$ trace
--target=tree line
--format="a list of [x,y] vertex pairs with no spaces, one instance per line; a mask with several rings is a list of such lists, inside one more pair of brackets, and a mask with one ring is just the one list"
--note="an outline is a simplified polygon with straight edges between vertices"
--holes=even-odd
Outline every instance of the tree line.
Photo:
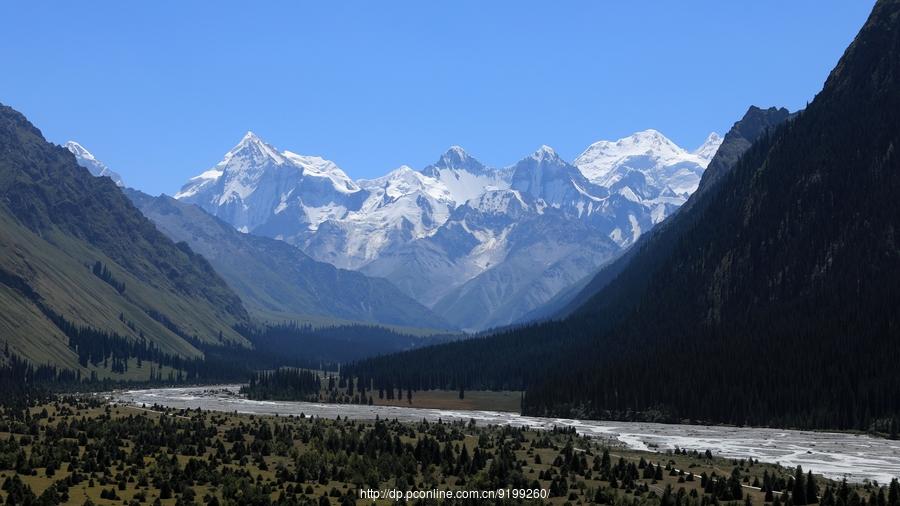
[[247,386],[241,388],[241,392],[251,399],[260,400],[306,400],[317,401],[322,385],[320,377],[316,372],[307,370],[291,368],[280,368],[273,371],[260,371],[251,375]]

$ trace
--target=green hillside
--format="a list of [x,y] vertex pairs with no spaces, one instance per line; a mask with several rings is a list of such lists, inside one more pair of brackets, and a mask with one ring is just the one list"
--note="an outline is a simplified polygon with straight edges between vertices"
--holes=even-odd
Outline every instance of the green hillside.
[[[195,345],[200,342],[250,344],[232,328],[249,320],[242,303],[206,261],[183,244],[175,244],[156,229],[109,179],[92,177],[66,149],[50,144],[20,113],[0,105],[0,290],[0,340],[14,352],[36,363],[52,363],[75,369],[103,369],[103,365],[78,366],[78,357],[53,314],[79,328],[114,334],[116,338],[146,343],[172,356],[195,357],[202,355]],[[140,378],[143,372],[130,372]]]

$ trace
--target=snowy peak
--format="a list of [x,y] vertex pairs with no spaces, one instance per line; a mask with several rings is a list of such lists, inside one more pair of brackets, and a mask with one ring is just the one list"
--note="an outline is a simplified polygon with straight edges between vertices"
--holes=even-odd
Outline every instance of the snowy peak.
[[333,162],[322,157],[302,155],[288,151],[283,151],[281,155],[300,169],[302,173],[306,176],[328,179],[337,191],[344,193],[351,193],[359,191],[360,187],[341,169]]
[[455,165],[460,165],[471,159],[467,152],[460,146],[456,145],[453,145],[443,154],[440,160],[447,168],[454,168]]
[[575,164],[592,183],[609,188],[618,187],[622,189],[621,181],[634,178],[632,172],[639,172],[646,183],[645,189],[630,188],[632,194],[645,196],[639,200],[649,206],[665,205],[673,209],[685,201],[688,196],[696,190],[703,172],[722,140],[718,134],[712,132],[697,150],[690,152],[680,147],[657,130],[648,129],[614,141],[599,141],[592,144],[575,160]]
[[637,132],[627,137],[617,140],[610,148],[612,151],[621,150],[637,153],[660,152],[680,152],[682,149],[660,132],[654,129],[649,129]]
[[212,214],[230,223],[239,230],[250,232],[274,220],[281,224],[288,223],[295,228],[315,230],[322,222],[346,215],[349,209],[357,209],[364,198],[359,187],[335,163],[320,157],[302,155],[288,151],[281,152],[249,130],[234,147],[213,167],[190,179],[174,197],[198,205]]
[[703,144],[696,149],[693,154],[708,162],[710,161],[717,151],[723,140],[721,136],[715,132],[711,132]]
[[644,164],[646,169],[648,165],[672,165],[682,162],[691,162],[705,167],[723,140],[716,132],[710,133],[705,142],[695,152],[689,152],[679,146],[655,129],[648,129],[614,141],[601,140],[590,145],[574,162],[590,180],[597,182],[618,166],[624,164],[637,165]]
[[120,175],[110,170],[104,163],[99,160],[89,151],[77,142],[70,140],[65,143],[64,147],[70,151],[75,157],[78,164],[83,167],[89,170],[91,174],[97,177],[109,177],[118,187],[124,187],[124,182]]
[[629,158],[643,157],[652,161],[658,160],[666,163],[690,156],[687,152],[656,130],[648,129],[614,141],[601,140],[590,145],[574,162],[591,181],[600,183],[604,177],[619,165],[627,162]]
[[[663,134],[657,130],[653,129],[647,129],[642,131],[637,132],[625,139],[635,144],[641,144],[651,146],[667,146],[675,149],[679,149],[677,145]],[[623,138],[619,142],[625,143]]]
[[[395,271],[399,285],[420,283],[403,277],[410,259],[405,252],[416,251],[415,241],[433,241],[416,260],[436,268],[460,261],[459,283],[499,264],[510,250],[510,240],[519,241],[550,230],[580,242],[575,228],[581,227],[615,247],[625,247],[681,205],[698,182],[706,163],[704,156],[720,140],[714,135],[696,152],[685,151],[656,130],[646,130],[615,141],[597,141],[578,159],[582,166],[566,162],[551,146],[543,145],[508,168],[488,168],[460,147],[453,145],[422,170],[403,165],[378,178],[354,181],[331,160],[277,149],[249,131],[218,164],[190,180],[176,197],[196,204],[240,230],[283,240],[299,247],[314,258],[350,269],[371,269],[373,275],[389,277]],[[429,304],[436,300],[425,296]]]
[[521,193],[535,199],[542,199],[546,204],[556,207],[563,205],[569,205],[585,196],[585,189],[592,186],[585,178],[578,168],[564,161],[551,147],[544,145],[528,157],[520,161],[514,166],[511,187]]
[[441,155],[437,162],[422,169],[421,174],[438,181],[449,191],[456,206],[461,205],[471,199],[476,198],[488,190],[508,187],[509,171],[500,171],[486,167],[479,161],[470,155],[462,148],[458,146],[451,146],[445,153]]
[[441,172],[448,171],[458,172],[463,171],[476,175],[484,175],[491,171],[459,146],[454,145],[441,155],[437,162],[422,169],[422,173],[430,177],[441,178]]
[[243,137],[238,144],[227,153],[222,161],[218,164],[229,170],[242,170],[265,164],[271,164],[280,165],[285,163],[284,157],[273,147],[264,141],[254,133],[249,130]]
[[71,140],[66,142],[64,146],[77,158],[82,159],[93,161],[97,161],[95,157],[85,148],[77,142]]
[[520,160],[509,169],[512,173],[512,186],[516,187],[516,181],[524,178],[539,177],[554,177],[558,173],[570,173],[574,174],[578,173],[577,168],[569,164],[560,157],[554,149],[546,145],[543,145],[528,156]]
[[265,142],[252,131],[248,131],[236,145],[226,153],[222,160],[213,167],[190,179],[175,196],[176,199],[191,199],[220,185],[224,185],[216,200],[223,201],[230,199],[234,195],[244,198],[253,192],[258,182],[271,168],[284,165],[287,161],[275,148]]
[[372,190],[377,188],[383,191],[386,197],[395,200],[407,195],[414,195],[419,194],[427,196],[443,203],[453,205],[454,201],[450,192],[440,181],[423,174],[406,165],[403,165],[384,176],[371,180],[360,181],[360,185],[364,188]]
[[[336,191],[342,193],[353,193],[361,190],[352,179],[332,161],[316,156],[301,155],[290,151],[280,152],[253,132],[249,130],[242,138],[239,143],[226,153],[222,160],[212,168],[190,179],[186,185],[176,194],[176,198],[183,199],[192,197],[216,183],[224,176],[223,185],[244,197],[255,188],[250,187],[269,173],[288,168],[288,177],[294,172],[301,176],[319,179],[331,186]],[[233,183],[239,179],[241,188]]]
[[551,147],[546,145],[542,145],[529,157],[541,164],[546,163],[552,163],[556,164],[562,161],[556,151]]
[[479,161],[469,155],[464,149],[459,146],[451,146],[440,158],[434,166],[442,168],[468,170],[472,172],[482,172],[485,168]]

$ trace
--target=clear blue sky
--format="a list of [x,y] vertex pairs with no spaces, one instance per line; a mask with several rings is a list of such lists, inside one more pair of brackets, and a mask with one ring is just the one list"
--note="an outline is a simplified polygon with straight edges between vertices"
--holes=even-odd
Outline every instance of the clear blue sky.
[[435,160],[449,145],[458,144],[489,165],[506,166],[546,143],[570,160],[594,140],[616,138],[654,127],[685,147],[695,147],[713,130],[723,133],[751,104],[802,107],[816,92],[871,10],[873,0],[653,1],[571,1],[561,2],[420,0],[383,2],[244,2],[155,1],[63,2],[21,1],[0,3],[3,32],[0,47],[0,101],[25,113],[54,143],[77,139],[134,187],[153,193],[174,193],[187,178],[211,166],[250,128],[278,148],[330,157],[354,177],[373,177],[405,163],[419,168]]

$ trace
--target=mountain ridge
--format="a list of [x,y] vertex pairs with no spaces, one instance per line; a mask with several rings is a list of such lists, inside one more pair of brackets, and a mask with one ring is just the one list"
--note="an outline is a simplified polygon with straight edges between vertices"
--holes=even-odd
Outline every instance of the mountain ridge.
[[[622,167],[622,175],[608,188],[587,180],[580,168],[561,159],[553,149],[545,145],[513,166],[499,169],[487,167],[458,146],[452,146],[434,163],[420,170],[402,166],[379,178],[353,181],[334,164],[317,157],[318,164],[330,167],[322,185],[312,188],[306,183],[312,171],[296,163],[302,155],[276,149],[258,138],[249,134],[213,168],[190,180],[175,197],[197,205],[244,231],[290,242],[317,260],[387,278],[409,296],[430,307],[440,303],[447,312],[443,317],[460,326],[465,321],[491,326],[509,323],[555,295],[565,284],[584,277],[610,257],[603,235],[624,249],[671,212],[687,198],[666,188],[648,187],[641,167]],[[466,227],[464,214],[484,212],[476,207],[492,203],[519,201],[526,194],[532,203],[508,211],[521,218],[521,208],[538,217],[550,208],[563,217],[545,218],[557,224],[552,237],[568,236],[565,220],[586,220],[591,226],[577,225],[589,238],[579,247],[574,237],[562,249],[571,253],[569,260],[556,256],[528,266],[529,270],[546,273],[547,279],[534,285],[524,279],[516,281],[533,287],[519,294],[512,303],[496,295],[490,296],[489,313],[503,304],[509,308],[492,316],[469,317],[454,308],[452,291],[503,262],[512,247],[505,243],[513,215],[504,218],[493,209],[494,225],[475,231]],[[703,172],[705,160],[689,153],[654,131],[653,137],[681,164],[670,171],[677,178],[685,170],[695,175]],[[514,263],[506,267],[507,274],[491,273],[482,278],[481,294],[504,292],[497,284],[515,270]],[[666,179],[665,160],[657,164],[654,182]],[[711,135],[700,149],[711,149],[720,139]],[[548,251],[550,243],[533,246]],[[505,293],[519,293],[519,287]],[[620,167],[615,159],[610,167]],[[534,218],[535,227],[543,219]]]
[[89,170],[95,177],[109,177],[118,187],[124,187],[125,183],[119,174],[113,171],[100,161],[89,151],[80,144],[71,140],[63,144],[75,157],[79,165]]

